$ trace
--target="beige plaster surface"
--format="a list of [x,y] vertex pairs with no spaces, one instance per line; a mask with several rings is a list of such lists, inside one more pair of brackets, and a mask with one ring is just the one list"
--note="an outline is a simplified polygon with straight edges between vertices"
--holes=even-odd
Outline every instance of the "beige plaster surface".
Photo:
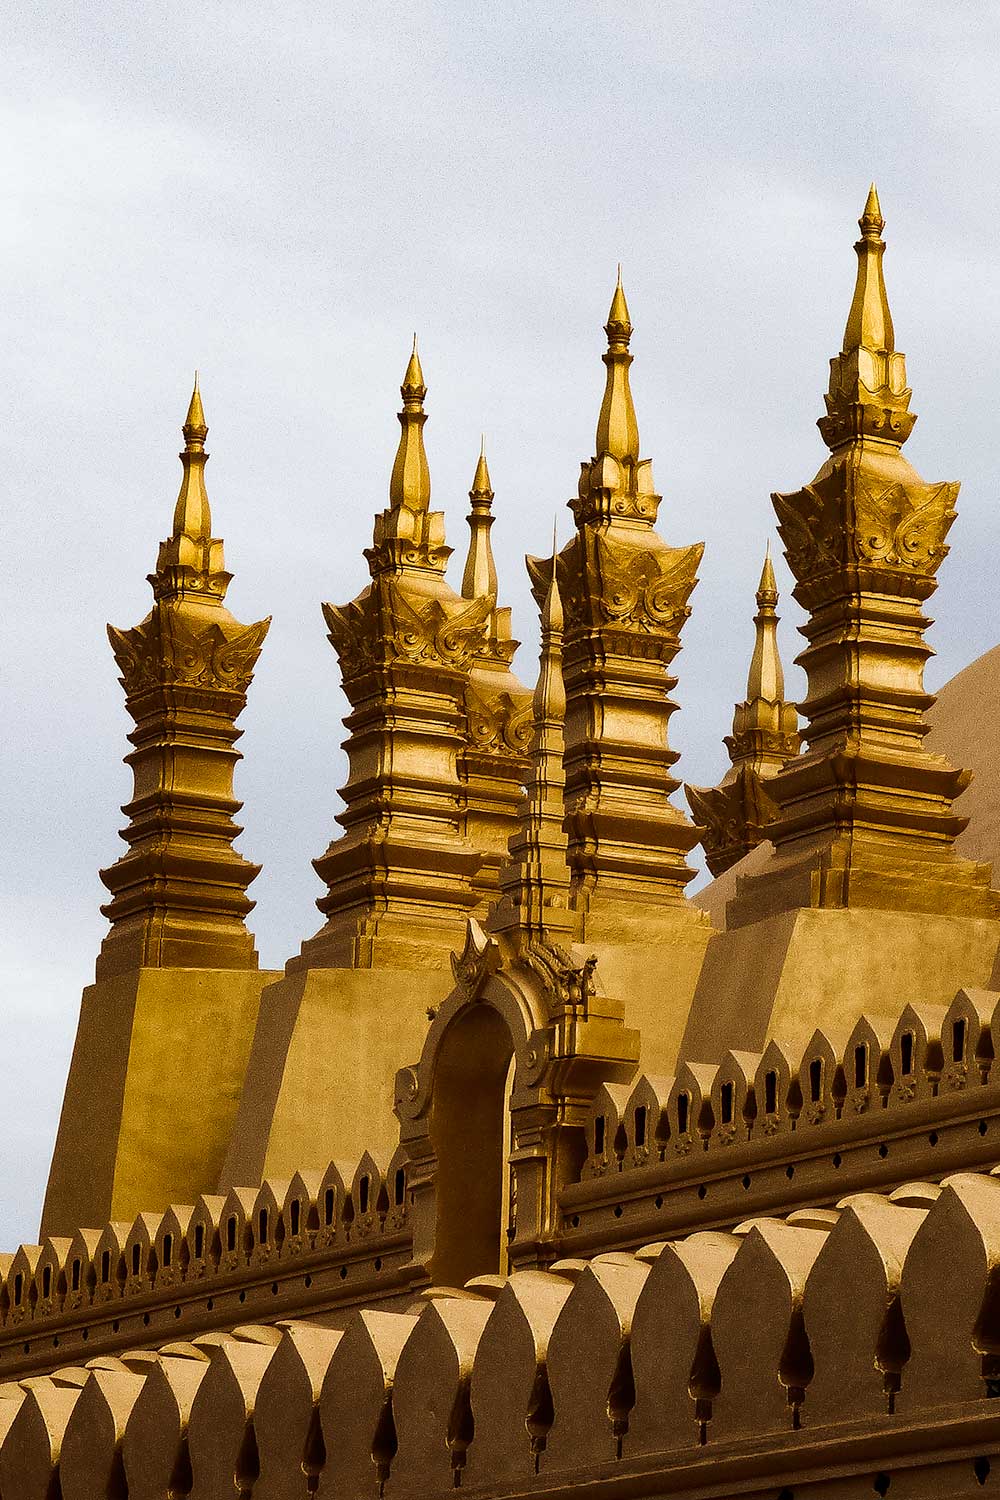
[[269,971],[141,968],[91,985],[85,989],[42,1218],[41,1235],[72,1234],[78,1226],[100,1226],[111,1220],[131,1220],[141,1211],[164,1211],[171,1202],[194,1202],[199,1193],[215,1188],[234,1122],[256,1023],[261,990],[276,977]]
[[323,1167],[332,1159],[357,1160],[367,1149],[386,1162],[398,1142],[398,1123],[393,1113],[394,1079],[399,1067],[419,1058],[428,1024],[427,1008],[439,1005],[452,987],[451,975],[438,970],[315,969],[287,974],[264,991],[242,1098],[219,1179],[219,1188],[259,1183],[264,1177],[290,1177],[296,1170]]
[[[1000,939],[1000,923],[991,920],[860,909],[801,909],[714,936],[709,944],[680,1051],[687,1060],[717,1061],[727,1048],[761,1052],[768,1037],[803,1046],[817,1027],[851,1026],[864,1013],[893,1013],[908,1003],[948,1004],[961,986],[991,987]],[[647,1068],[644,1034],[642,1067]]]
[[[642,1066],[646,1072],[669,1073],[674,1067],[712,932],[709,922],[692,921],[690,911],[680,911],[675,928],[660,931],[655,940],[618,943],[589,941],[583,946],[598,957],[597,974],[605,994],[625,1005],[625,1025],[641,1032]],[[663,928],[663,914],[659,913],[657,926]]]
[[944,755],[955,765],[973,772],[971,784],[956,802],[956,812],[971,821],[956,841],[956,848],[963,857],[994,864],[994,887],[1000,870],[1000,758],[994,726],[1000,710],[1000,644],[984,654],[948,681],[938,694],[936,702],[926,715],[930,730],[925,743],[930,752]]

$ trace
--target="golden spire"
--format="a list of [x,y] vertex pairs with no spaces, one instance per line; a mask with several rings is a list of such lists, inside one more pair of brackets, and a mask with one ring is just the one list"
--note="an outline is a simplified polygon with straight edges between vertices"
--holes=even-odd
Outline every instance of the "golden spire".
[[492,489],[483,440],[472,487],[469,493],[471,509],[467,519],[470,530],[470,546],[462,581],[462,594],[467,600],[492,596],[495,600],[498,590],[498,578],[490,540],[490,532],[494,519],[491,508],[494,495]]
[[204,470],[208,456],[203,449],[208,430],[205,420],[197,372],[195,372],[194,385],[186,418],[182,430],[186,445],[180,456],[184,471],[173,519],[173,538],[184,535],[196,541],[207,541],[211,535],[211,517],[204,476]]
[[186,445],[179,456],[183,467],[181,485],[174,510],[171,536],[160,544],[156,572],[148,576],[156,598],[176,598],[189,595],[222,601],[231,577],[225,570],[223,541],[212,537],[212,521],[204,474],[208,456],[204,447],[207,431],[197,371],[187,413],[182,429]]
[[414,334],[412,350],[400,390],[404,408],[398,415],[402,431],[390,482],[390,507],[393,512],[403,507],[416,515],[428,512],[431,490],[429,470],[424,445],[422,429],[426,420],[423,404],[427,391],[418,354],[416,333]]
[[885,287],[882,263],[885,249],[881,235],[885,222],[882,216],[875,184],[872,182],[859,225],[863,237],[854,245],[859,261],[854,296],[845,331],[843,348],[845,352],[864,347],[871,350],[892,351],[894,347],[894,330]]
[[427,419],[423,404],[427,393],[414,334],[412,349],[400,389],[404,407],[397,417],[402,428],[389,486],[389,507],[375,516],[373,545],[364,552],[373,577],[416,569],[443,574],[450,554],[445,538],[443,513],[430,510],[431,483],[423,436],[423,427]]
[[609,455],[620,461],[637,464],[639,456],[639,436],[636,416],[629,381],[629,368],[632,362],[629,346],[632,328],[619,267],[618,278],[605,329],[608,339],[608,349],[602,357],[607,369],[606,387],[597,426],[596,441],[596,454],[598,458]]
[[872,183],[860,221],[861,238],[854,246],[858,259],[856,282],[840,355],[831,360],[830,388],[825,399],[828,414],[817,422],[825,441],[832,448],[858,437],[870,437],[900,445],[906,441],[917,417],[908,411],[911,392],[906,385],[905,355],[896,352],[894,330],[883,275],[884,242],[881,237],[884,223],[876,190]]
[[[776,612],[778,593],[768,545],[756,596],[758,612],[755,617],[756,639],[748,677],[747,702],[761,699],[774,703],[784,699],[783,671],[777,641],[778,618]],[[734,723],[734,734],[738,730]]]

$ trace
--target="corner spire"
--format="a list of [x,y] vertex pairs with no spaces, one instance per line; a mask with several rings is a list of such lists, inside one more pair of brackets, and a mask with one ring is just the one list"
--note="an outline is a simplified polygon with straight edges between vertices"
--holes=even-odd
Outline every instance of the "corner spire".
[[884,242],[881,237],[884,224],[877,192],[872,183],[859,224],[861,238],[854,246],[858,259],[856,282],[840,355],[831,360],[830,385],[826,400],[827,414],[818,423],[825,442],[832,448],[857,436],[870,436],[900,445],[908,438],[917,417],[908,410],[911,393],[906,384],[905,356],[896,351],[894,329],[883,275]]
[[596,438],[596,454],[598,458],[608,455],[619,461],[634,465],[639,460],[639,432],[629,381],[629,369],[632,362],[629,345],[633,329],[618,267],[619,273],[605,329],[608,339],[608,349],[602,357],[607,369],[606,388],[598,420]]
[[490,540],[490,531],[493,525],[492,504],[494,497],[483,442],[480,451],[472,487],[469,494],[471,508],[467,519],[470,530],[470,546],[462,581],[462,596],[468,600],[490,596],[496,599],[498,588],[498,578]]
[[526,792],[519,828],[509,842],[510,861],[500,871],[501,899],[487,924],[494,932],[516,927],[529,942],[557,931],[565,935],[573,931],[575,925],[569,902],[570,880],[564,824],[565,773],[563,768],[566,697],[562,667],[563,609],[557,578],[557,554],[553,546],[550,578],[540,614],[541,638],[538,676],[532,702],[533,736]]
[[784,679],[777,638],[777,587],[768,545],[756,594],[755,641],[748,677],[746,699],[735,706],[732,733],[724,739],[732,765],[719,786],[712,788],[684,787],[694,818],[702,829],[701,840],[710,872],[717,877],[767,837],[766,828],[779,812],[766,791],[767,782],[800,752],[796,708],[784,698]]

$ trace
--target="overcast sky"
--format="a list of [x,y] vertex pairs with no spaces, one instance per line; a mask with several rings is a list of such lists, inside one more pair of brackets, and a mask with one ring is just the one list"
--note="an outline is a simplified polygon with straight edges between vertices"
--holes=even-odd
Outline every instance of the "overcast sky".
[[[339,679],[319,601],[346,602],[364,586],[372,513],[383,506],[398,432],[394,414],[412,331],[418,329],[428,393],[427,443],[436,504],[446,511],[457,583],[467,536],[464,518],[481,430],[487,435],[503,601],[514,605],[522,677],[533,679],[534,627],[521,554],[546,549],[555,512],[564,541],[581,460],[590,457],[603,384],[602,331],[619,259],[635,325],[633,381],[644,453],[653,458],[666,540],[707,543],[681,656],[673,738],[684,779],[709,784],[724,770],[723,737],[746,681],[754,588],[772,519],[768,493],[808,482],[825,454],[814,424],[851,299],[857,219],[874,176],[887,222],[886,281],[920,420],[907,452],[926,479],[963,479],[952,549],[935,602],[933,685],[998,641],[995,429],[1000,388],[998,10],[990,3],[668,3],[664,0],[307,4],[5,4],[0,142],[4,479],[2,973],[0,1245],[34,1237],[77,1012],[105,928],[97,870],[118,858],[128,721],[103,625],[132,626],[149,610],[148,574],[177,496],[180,425],[197,365],[210,429],[209,496],[234,578],[228,603],[244,622],[274,614],[243,724],[244,853],[263,864],[252,921],[263,963],[278,967],[320,923],[311,861],[329,842],[342,774]],[[796,611],[781,562],[782,638],[793,693]]]

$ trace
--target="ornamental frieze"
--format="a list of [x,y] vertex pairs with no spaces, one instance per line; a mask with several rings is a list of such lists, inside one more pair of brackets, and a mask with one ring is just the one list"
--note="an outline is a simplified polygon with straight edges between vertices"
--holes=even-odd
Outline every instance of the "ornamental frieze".
[[422,607],[412,603],[395,579],[379,579],[370,590],[346,606],[322,605],[330,640],[338,654],[345,682],[376,666],[404,662],[462,669],[483,646],[486,625],[495,602],[491,596],[468,602],[456,598],[454,604],[433,598]]
[[522,759],[530,752],[533,731],[531,701],[527,694],[520,702],[505,690],[495,695],[481,692],[470,686],[466,695],[467,726],[470,748],[481,753]]
[[[558,577],[566,614],[567,633],[596,626],[643,635],[678,635],[690,612],[687,602],[697,581],[697,569],[704,549],[701,543],[678,549],[661,546],[635,546],[610,540],[608,536],[589,529],[579,532],[559,558]],[[529,559],[529,568],[536,600],[547,585],[547,560]]]
[[954,520],[958,485],[954,483],[899,482],[877,485],[861,474],[853,482],[840,466],[824,480],[807,486],[795,493],[772,495],[790,568],[800,583],[853,564],[897,570],[932,578],[948,551],[944,540]]
[[200,630],[193,628],[182,613],[160,604],[140,625],[124,632],[110,625],[107,631],[128,697],[157,686],[183,686],[246,693],[271,619],[245,627],[232,623],[236,633],[228,633],[217,621]]

